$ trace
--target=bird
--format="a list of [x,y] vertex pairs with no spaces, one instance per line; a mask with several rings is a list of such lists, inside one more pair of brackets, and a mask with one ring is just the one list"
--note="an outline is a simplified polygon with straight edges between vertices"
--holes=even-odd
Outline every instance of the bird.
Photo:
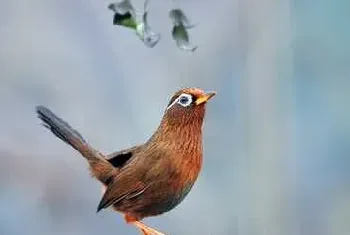
[[56,136],[79,152],[87,161],[91,175],[102,183],[103,195],[97,207],[97,212],[109,208],[124,215],[125,222],[137,227],[143,235],[165,235],[161,232],[143,223],[143,219],[148,217],[157,216],[170,211],[180,204],[189,193],[197,180],[202,168],[203,154],[202,132],[207,103],[217,92],[206,92],[199,88],[190,87],[177,90],[171,97],[160,121],[154,132],[144,143],[106,154],[102,153],[91,146],[76,129],[72,128],[66,121],[59,117],[48,108],[42,105],[35,106],[37,117],[41,120],[41,124]]
[[108,9],[114,12],[113,25],[123,26],[130,29],[134,30],[139,39],[144,43],[147,47],[152,48],[158,43],[161,37],[160,33],[154,33],[149,25],[147,18],[148,18],[148,8],[149,0],[145,0],[144,4],[144,8],[141,19],[137,16],[136,11],[132,4],[130,0],[119,0],[115,2],[108,5]]

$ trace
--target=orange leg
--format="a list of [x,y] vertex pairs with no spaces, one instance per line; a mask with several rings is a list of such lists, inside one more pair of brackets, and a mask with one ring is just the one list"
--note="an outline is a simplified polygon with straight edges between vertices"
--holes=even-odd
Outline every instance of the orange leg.
[[146,231],[143,229],[141,229],[142,234],[144,235],[148,235]]
[[166,235],[160,232],[155,229],[154,229],[135,219],[127,215],[125,215],[125,221],[130,224],[132,224],[138,228],[143,234],[144,235]]

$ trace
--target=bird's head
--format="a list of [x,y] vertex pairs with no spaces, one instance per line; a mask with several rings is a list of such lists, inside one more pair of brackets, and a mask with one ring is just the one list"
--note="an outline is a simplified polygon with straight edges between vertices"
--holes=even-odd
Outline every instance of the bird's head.
[[205,108],[207,101],[213,97],[217,93],[213,92],[204,92],[203,90],[196,88],[186,88],[177,91],[171,98],[163,116],[163,122],[166,122],[166,124],[175,125],[198,124],[202,124],[205,114]]
[[156,144],[157,147],[162,146],[169,150],[170,149],[177,149],[184,153],[185,150],[191,152],[195,150],[197,154],[193,154],[193,156],[201,156],[202,126],[205,114],[206,104],[216,93],[214,92],[204,92],[203,90],[196,88],[186,88],[177,91],[171,98],[165,111],[161,122],[156,132],[152,136],[149,141],[149,143]]

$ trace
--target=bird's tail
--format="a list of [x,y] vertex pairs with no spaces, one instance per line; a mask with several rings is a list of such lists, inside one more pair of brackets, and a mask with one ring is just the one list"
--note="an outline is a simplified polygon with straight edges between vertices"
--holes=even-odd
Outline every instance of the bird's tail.
[[54,135],[62,140],[68,144],[81,153],[81,154],[88,162],[90,166],[90,170],[93,176],[103,183],[107,185],[111,181],[114,174],[115,169],[105,158],[102,154],[90,146],[79,133],[75,130],[66,122],[57,116],[50,110],[43,106],[37,106],[36,109],[39,118],[43,121],[43,125],[51,131]]

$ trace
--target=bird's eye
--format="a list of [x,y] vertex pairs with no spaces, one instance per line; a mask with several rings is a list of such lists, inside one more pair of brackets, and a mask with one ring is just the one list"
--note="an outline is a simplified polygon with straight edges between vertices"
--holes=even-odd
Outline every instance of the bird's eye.
[[181,97],[180,99],[180,103],[185,104],[190,100],[186,97]]
[[185,107],[189,106],[192,102],[192,98],[191,95],[187,94],[182,94],[178,99],[178,103],[184,107]]

